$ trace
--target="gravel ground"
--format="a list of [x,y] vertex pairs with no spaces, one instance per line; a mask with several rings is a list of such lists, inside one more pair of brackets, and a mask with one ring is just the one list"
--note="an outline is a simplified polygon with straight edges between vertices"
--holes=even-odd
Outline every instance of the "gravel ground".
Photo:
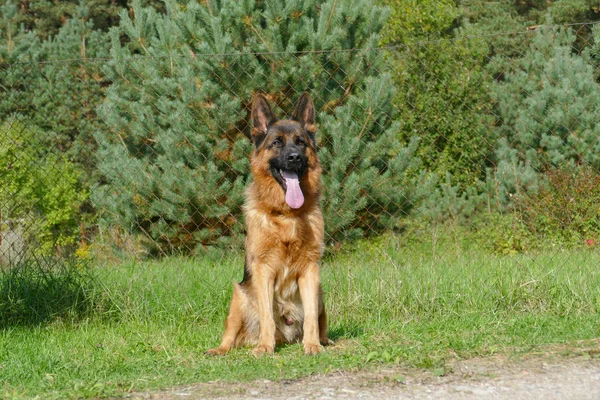
[[213,382],[187,386],[161,392],[131,394],[128,398],[139,399],[232,399],[236,400],[259,399],[288,399],[292,400],[311,399],[363,399],[454,400],[481,399],[504,400],[541,399],[546,400],[571,399],[575,400],[600,399],[600,363],[595,350],[577,356],[559,357],[544,355],[531,356],[518,360],[499,357],[466,360],[451,362],[444,376],[435,376],[431,371],[410,370],[388,367],[369,371],[339,372],[326,375],[318,375],[298,380],[277,382],[260,380],[246,383],[233,383]]

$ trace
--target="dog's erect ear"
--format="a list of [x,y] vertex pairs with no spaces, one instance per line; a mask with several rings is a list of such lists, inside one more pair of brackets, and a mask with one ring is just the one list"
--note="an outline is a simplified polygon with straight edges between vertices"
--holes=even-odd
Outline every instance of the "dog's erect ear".
[[299,99],[297,103],[296,108],[292,116],[292,120],[299,122],[305,130],[313,134],[316,132],[315,119],[315,110],[314,105],[312,101],[308,92],[303,92]]
[[258,147],[266,135],[268,127],[277,121],[265,97],[260,94],[258,94],[253,97],[251,114],[253,123],[252,134],[252,138],[257,148]]

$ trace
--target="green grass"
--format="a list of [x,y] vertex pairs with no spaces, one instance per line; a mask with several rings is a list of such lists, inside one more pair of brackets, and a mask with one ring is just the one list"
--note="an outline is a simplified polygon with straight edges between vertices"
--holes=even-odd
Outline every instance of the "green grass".
[[15,318],[0,329],[0,376],[2,397],[89,397],[118,395],[124,392],[161,388],[200,381],[296,378],[310,373],[359,368],[378,363],[396,363],[407,367],[440,368],[447,358],[531,351],[547,344],[571,342],[600,336],[600,252],[596,250],[556,250],[510,257],[494,255],[474,248],[467,243],[426,240],[420,243],[405,244],[401,238],[389,237],[357,245],[328,257],[323,262],[322,275],[330,324],[330,335],[337,343],[316,357],[303,356],[300,344],[280,347],[273,357],[254,359],[249,348],[236,349],[223,359],[204,356],[204,350],[219,344],[231,290],[231,282],[242,278],[242,254],[220,254],[216,252],[195,260],[183,259],[133,263],[96,268],[96,279],[85,281],[93,300],[84,312],[57,312],[56,317],[24,323]]

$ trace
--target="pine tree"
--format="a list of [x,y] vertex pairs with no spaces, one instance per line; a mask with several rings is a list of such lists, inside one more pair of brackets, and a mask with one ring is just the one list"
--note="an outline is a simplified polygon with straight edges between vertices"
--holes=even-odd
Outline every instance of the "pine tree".
[[[128,8],[129,0],[25,0],[10,0],[6,3],[13,3],[17,8],[16,25],[21,27],[26,32],[34,32],[37,37],[43,40],[56,35],[65,24],[72,19],[76,19],[79,13],[78,9],[84,7],[89,10],[89,18],[96,28],[103,31],[107,31],[111,27],[119,24],[118,12]],[[145,0],[144,5],[154,7],[157,11],[164,12],[164,3],[160,0]]]
[[588,57],[574,54],[572,48],[575,37],[569,29],[544,28],[535,33],[530,46],[512,68],[506,71],[504,80],[493,87],[493,96],[497,104],[496,110],[499,120],[497,136],[501,138],[495,151],[496,167],[495,175],[501,185],[500,192],[505,196],[524,190],[536,190],[540,182],[541,174],[558,167],[587,165],[600,170],[600,127],[597,123],[597,116],[600,112],[600,87],[596,81],[594,69]]
[[[57,34],[41,41],[34,32],[24,32],[13,25],[15,13],[6,12],[5,31],[0,34],[0,79],[0,116],[15,116],[25,125],[29,124],[40,128],[40,142],[44,143],[48,152],[63,152],[87,172],[87,178],[93,174],[93,167],[90,163],[95,146],[92,134],[98,127],[100,122],[95,115],[95,110],[101,99],[103,88],[103,76],[100,63],[95,58],[106,58],[108,54],[108,47],[105,34],[95,28],[89,17],[89,9],[85,7],[76,7],[74,18],[67,21],[59,30]],[[9,29],[12,29],[12,46],[8,45]],[[8,2],[4,9],[11,7]]]
[[299,93],[307,89],[315,101],[320,129],[317,135],[325,171],[325,211],[329,232],[337,240],[362,235],[367,229],[394,226],[399,208],[406,212],[414,191],[405,177],[405,170],[413,165],[411,152],[415,146],[403,147],[395,139],[398,126],[392,122],[395,114],[389,102],[394,92],[389,75],[382,73],[385,66],[382,53],[367,49],[377,47],[379,34],[388,12],[365,1],[312,1],[237,2],[233,1],[209,2],[207,6],[191,2],[184,7],[168,1],[165,16],[134,2],[132,18],[122,12],[120,29],[111,30],[113,60],[105,71],[113,82],[100,111],[110,129],[96,134],[100,146],[98,165],[107,182],[94,198],[97,206],[105,211],[105,221],[148,236],[160,251],[194,249],[198,244],[231,243],[239,238],[244,188],[248,180],[249,130],[249,105],[254,91],[264,92],[279,118],[289,117]]

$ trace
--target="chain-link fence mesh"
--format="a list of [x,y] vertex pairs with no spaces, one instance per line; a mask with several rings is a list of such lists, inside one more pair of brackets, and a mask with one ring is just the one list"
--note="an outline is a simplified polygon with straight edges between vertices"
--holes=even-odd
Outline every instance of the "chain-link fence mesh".
[[63,257],[104,262],[130,258],[160,258],[171,255],[198,256],[214,248],[242,250],[244,189],[249,181],[250,127],[249,110],[253,93],[264,93],[279,118],[289,117],[301,92],[309,91],[317,109],[317,142],[324,171],[322,208],[325,216],[327,246],[334,258],[339,245],[391,234],[399,240],[419,230],[451,223],[474,232],[479,244],[499,253],[520,253],[547,247],[558,251],[564,247],[596,248],[600,232],[600,123],[600,69],[593,25],[585,24],[568,27],[540,27],[524,32],[414,43],[390,48],[300,52],[153,55],[24,63],[0,64],[0,192],[0,262],[3,268],[34,260],[50,265]]

